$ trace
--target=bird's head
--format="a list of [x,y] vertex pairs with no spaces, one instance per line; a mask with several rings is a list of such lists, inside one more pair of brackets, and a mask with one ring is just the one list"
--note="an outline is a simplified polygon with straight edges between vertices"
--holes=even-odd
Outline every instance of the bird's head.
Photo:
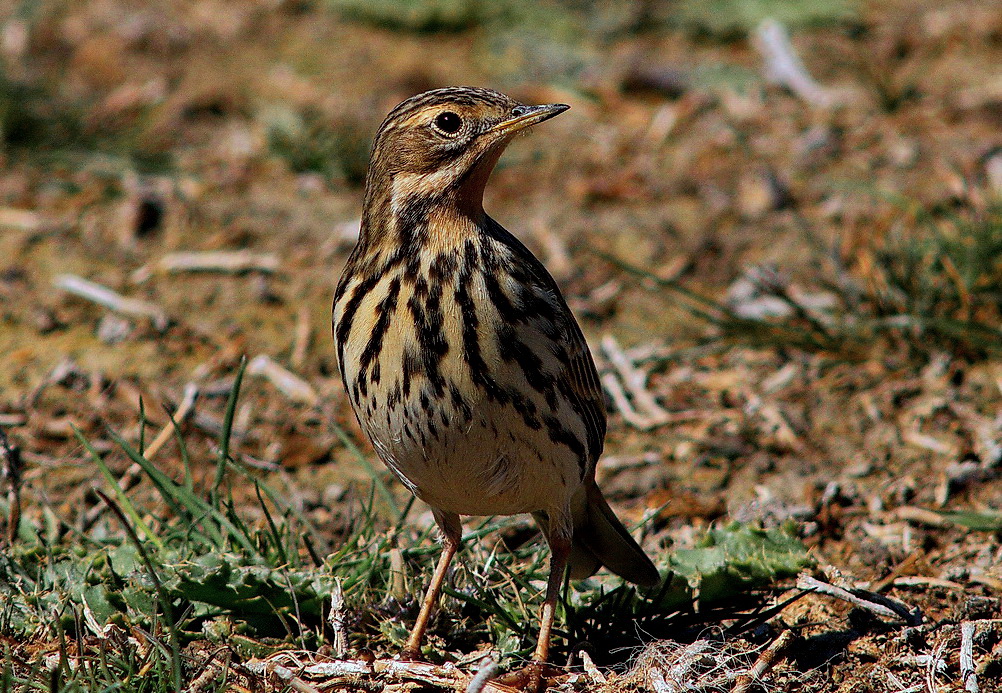
[[564,104],[526,105],[494,90],[469,87],[453,87],[424,92],[402,102],[390,112],[378,130],[373,146],[366,183],[369,196],[383,188],[393,200],[415,195],[446,198],[460,206],[479,207],[486,182],[503,150],[518,132],[561,113],[570,107]]

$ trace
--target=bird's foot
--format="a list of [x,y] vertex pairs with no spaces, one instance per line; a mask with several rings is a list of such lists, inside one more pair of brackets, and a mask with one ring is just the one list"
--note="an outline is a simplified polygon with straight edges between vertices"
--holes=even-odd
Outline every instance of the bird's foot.
[[520,669],[504,674],[494,681],[525,693],[543,693],[549,684],[549,680],[561,673],[558,669],[543,662],[533,661]]
[[419,649],[405,647],[398,655],[398,660],[404,662],[422,662],[426,661]]

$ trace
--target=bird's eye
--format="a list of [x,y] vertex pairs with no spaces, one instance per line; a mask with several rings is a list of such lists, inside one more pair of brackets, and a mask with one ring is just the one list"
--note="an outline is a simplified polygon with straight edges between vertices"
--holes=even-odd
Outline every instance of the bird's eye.
[[512,109],[512,116],[516,118],[523,115],[528,111],[528,107],[524,106],[517,106]]
[[462,125],[462,120],[458,114],[450,111],[446,111],[439,114],[435,119],[435,124],[438,129],[447,134],[454,134],[459,131]]

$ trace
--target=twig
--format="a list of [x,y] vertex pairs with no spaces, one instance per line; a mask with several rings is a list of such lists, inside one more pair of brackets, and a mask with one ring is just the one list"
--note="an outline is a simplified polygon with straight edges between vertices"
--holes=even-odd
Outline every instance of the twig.
[[290,365],[297,370],[301,368],[305,361],[311,340],[311,322],[309,310],[305,305],[298,309],[290,358]]
[[[189,417],[194,408],[199,392],[197,384],[193,382],[189,382],[184,389],[181,402],[173,416],[173,420],[168,422],[149,445],[143,451],[145,459],[151,460],[173,435],[175,425],[180,425]],[[137,484],[142,476],[142,467],[134,462],[125,471],[119,480],[119,485],[123,491],[127,491]],[[89,509],[83,516],[81,522],[83,531],[89,528],[95,524],[107,508],[104,504],[98,504]]]
[[793,639],[793,632],[788,630],[784,632],[762,652],[750,670],[737,679],[733,693],[746,693],[754,682],[761,679],[764,674],[781,660],[785,649]]
[[255,271],[265,273],[274,273],[280,268],[280,261],[276,255],[268,253],[263,254],[245,250],[232,251],[184,252],[166,254],[156,262],[145,265],[134,272],[131,278],[134,283],[141,283],[147,280],[155,273],[213,272],[237,274]]
[[319,397],[313,387],[307,382],[282,366],[266,355],[259,355],[250,361],[247,368],[249,374],[263,376],[291,400],[311,406],[315,405],[319,401]]
[[156,330],[163,331],[168,327],[170,320],[166,313],[159,306],[140,299],[128,298],[104,286],[75,275],[67,274],[60,274],[54,280],[55,286],[92,302],[124,315],[149,318]]
[[[806,574],[801,574],[797,580],[797,589],[812,591],[842,600],[869,611],[880,617],[908,622],[914,621],[921,616],[909,611],[907,606],[899,603],[898,608],[892,608],[882,603],[877,603],[848,590],[816,579]],[[879,599],[883,602],[894,603],[886,597],[862,590],[855,590],[855,592],[862,593]]]
[[318,689],[303,681],[290,668],[270,662],[248,662],[242,666],[249,671],[260,676],[266,676],[273,675],[282,680],[286,686],[301,693],[321,693]]
[[912,586],[935,587],[960,591],[966,590],[965,586],[956,582],[940,578],[921,576],[900,576],[893,579],[893,585],[898,586]]
[[586,650],[582,650],[578,653],[582,663],[582,666],[586,673],[593,683],[600,684],[607,684],[607,679],[603,673],[599,670]]
[[347,631],[345,615],[346,615],[343,591],[340,578],[335,578],[331,596],[331,610],[328,616],[328,622],[333,632],[333,638],[332,647],[335,657],[342,658],[347,654]]
[[194,382],[190,382],[185,385],[180,403],[172,418],[144,450],[144,457],[148,460],[152,459],[173,435],[175,428],[186,420],[194,408],[199,392],[199,386]]
[[761,22],[755,31],[753,44],[765,61],[764,71],[766,80],[786,88],[811,105],[825,107],[833,105],[836,99],[832,91],[821,86],[811,77],[803,63],[794,51],[786,28],[779,22],[770,18]]
[[943,653],[946,647],[945,641],[941,641],[936,646],[926,660],[926,682],[927,688],[930,693],[936,693],[939,689],[936,683],[936,677],[939,672],[947,670],[947,665],[943,658]]
[[934,511],[915,506],[900,506],[894,510],[895,516],[899,519],[937,527],[947,527],[952,525],[949,519]]
[[20,494],[23,463],[19,448],[10,443],[3,427],[0,427],[0,459],[2,463],[0,470],[0,479],[5,480],[8,485],[7,499],[8,503],[8,516],[6,522],[6,533],[5,542],[7,546],[12,546],[17,536],[21,512],[21,501]]
[[973,653],[973,645],[975,630],[975,623],[971,621],[964,621],[961,625],[960,671],[965,691],[968,693],[979,693],[979,687]]
[[601,347],[603,352],[616,371],[626,390],[632,397],[637,409],[651,422],[656,424],[670,420],[670,414],[658,404],[654,396],[647,388],[647,374],[635,366],[612,335],[606,335],[602,338]]
[[475,676],[473,677],[466,688],[466,693],[482,693],[490,680],[496,676],[498,669],[498,665],[496,661],[492,656],[488,655],[482,661]]

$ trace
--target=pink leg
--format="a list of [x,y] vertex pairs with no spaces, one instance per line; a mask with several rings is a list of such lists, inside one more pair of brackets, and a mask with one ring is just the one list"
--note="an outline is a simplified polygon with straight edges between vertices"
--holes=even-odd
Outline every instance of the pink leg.
[[443,534],[443,549],[428,588],[425,594],[419,614],[408,639],[407,643],[400,656],[405,660],[419,660],[421,655],[420,648],[429,622],[432,609],[436,606],[448,568],[461,543],[461,523],[458,515],[433,509],[436,521]]

